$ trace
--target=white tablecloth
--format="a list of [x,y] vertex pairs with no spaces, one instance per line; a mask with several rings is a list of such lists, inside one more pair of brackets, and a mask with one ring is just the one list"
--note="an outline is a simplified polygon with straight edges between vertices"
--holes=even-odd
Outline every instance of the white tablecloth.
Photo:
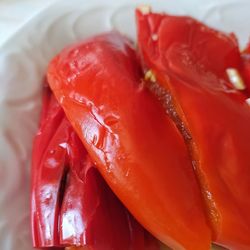
[[0,0],[0,45],[16,30],[35,14],[40,11],[48,5],[56,1],[57,0]]

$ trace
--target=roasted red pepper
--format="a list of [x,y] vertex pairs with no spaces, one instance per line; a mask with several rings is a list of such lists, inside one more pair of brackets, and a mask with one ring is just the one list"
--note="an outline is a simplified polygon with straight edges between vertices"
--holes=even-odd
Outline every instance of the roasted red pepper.
[[[236,73],[241,71],[241,60],[238,46],[235,38],[214,30],[189,17],[180,17],[161,14],[143,13],[139,9],[137,13],[138,41],[143,65],[145,65],[145,70],[149,70],[154,77],[150,87],[155,94],[161,99],[156,87],[161,90],[171,94],[173,109],[191,137],[186,140],[192,159],[195,164],[195,171],[200,181],[200,185],[208,208],[208,213],[214,233],[213,241],[230,249],[245,250],[250,249],[250,201],[248,197],[250,190],[250,149],[249,145],[250,137],[250,108],[245,101],[246,96],[234,88],[227,75],[228,69],[233,69]],[[172,115],[173,120],[178,124],[176,117]]]
[[35,139],[33,151],[32,174],[32,202],[31,206],[32,216],[32,221],[33,243],[35,247],[72,246],[84,246],[84,249],[93,250],[115,249],[129,250],[160,250],[160,243],[152,236],[140,226],[116,197],[104,181],[90,159],[83,145],[65,116],[63,111],[54,97],[47,87],[44,97],[42,116],[40,128],[39,132]]
[[183,138],[173,122],[165,114],[165,110],[152,94],[144,87],[145,83],[142,78],[141,68],[132,44],[128,39],[115,32],[106,34],[95,37],[65,49],[53,59],[49,66],[48,73],[48,80],[51,87],[74,128],[80,137],[92,159],[96,162],[97,167],[112,189],[121,200],[137,219],[143,225],[159,239],[173,249],[200,250],[210,249],[210,232],[205,219],[200,191],[192,168],[190,159]]

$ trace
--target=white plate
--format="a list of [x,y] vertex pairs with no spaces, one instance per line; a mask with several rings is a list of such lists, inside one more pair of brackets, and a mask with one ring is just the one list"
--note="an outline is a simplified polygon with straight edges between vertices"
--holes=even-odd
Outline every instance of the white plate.
[[[81,0],[67,0],[59,2],[42,12],[27,23],[0,48],[0,250],[32,250],[29,220],[29,195],[30,165],[32,140],[37,130],[41,99],[41,88],[47,65],[49,60],[66,45],[78,40],[100,32],[116,28],[133,38],[135,37],[135,26],[133,10],[135,6],[142,2],[137,0],[98,0],[85,1]],[[233,31],[239,36],[241,45],[246,44],[250,31],[249,25],[250,21],[250,0],[209,0],[205,1],[195,0],[177,0],[173,1],[155,0],[145,0],[157,11],[165,11],[175,14],[192,15],[216,27],[229,32]]]

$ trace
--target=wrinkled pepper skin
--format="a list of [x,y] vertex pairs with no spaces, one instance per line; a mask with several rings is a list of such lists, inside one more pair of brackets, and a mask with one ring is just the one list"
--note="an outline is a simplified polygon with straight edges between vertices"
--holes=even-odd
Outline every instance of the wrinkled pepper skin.
[[114,192],[139,222],[161,241],[173,249],[200,250],[210,249],[210,232],[205,218],[202,199],[187,150],[182,137],[175,125],[165,114],[164,109],[154,96],[146,89],[137,55],[130,41],[118,33],[110,32],[90,39],[65,49],[53,59],[49,66],[48,73],[48,82],[70,121],[102,175]]
[[116,197],[107,185],[90,159],[83,145],[67,119],[62,109],[48,87],[44,93],[43,107],[39,132],[35,139],[33,149],[32,176],[31,216],[33,239],[34,247],[79,246],[84,246],[85,250],[156,250],[160,250],[160,243],[152,236],[131,216],[127,210]]
[[249,197],[250,187],[250,107],[245,103],[246,96],[234,89],[226,74],[226,68],[241,69],[241,59],[237,43],[233,36],[229,36],[211,29],[191,18],[149,13],[144,15],[137,9],[138,43],[143,65],[145,65],[145,70],[151,69],[155,76],[157,85],[171,93],[175,110],[189,132],[191,139],[186,140],[190,153],[195,164],[195,169],[207,206],[208,213],[214,233],[213,238],[214,242],[229,249],[242,250],[250,249],[250,201]]

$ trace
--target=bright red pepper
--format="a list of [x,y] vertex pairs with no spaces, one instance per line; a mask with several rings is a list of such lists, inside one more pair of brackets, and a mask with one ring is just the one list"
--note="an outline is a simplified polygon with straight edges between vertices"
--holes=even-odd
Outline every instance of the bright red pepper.
[[40,128],[39,132],[35,139],[33,150],[32,175],[32,202],[31,206],[32,216],[32,227],[34,246],[39,247],[67,246],[81,246],[85,245],[84,249],[93,250],[115,249],[129,250],[160,250],[160,243],[139,225],[115,196],[98,172],[88,155],[80,140],[65,116],[63,111],[54,97],[47,88],[44,97],[42,116]]
[[140,65],[133,47],[129,40],[116,32],[106,34],[95,37],[65,49],[49,63],[48,80],[51,87],[69,119],[101,173],[115,193],[138,220],[143,225],[160,240],[174,249],[201,250],[210,249],[210,232],[205,219],[200,191],[192,169],[191,162],[183,139],[175,125],[165,113],[164,109],[156,99],[144,86]]
[[[240,71],[241,67],[240,55],[237,43],[233,36],[229,36],[214,30],[189,17],[181,17],[152,13],[144,14],[137,10],[138,41],[140,52],[145,70],[151,69],[157,82],[150,85],[156,85],[164,92],[171,92],[173,109],[192,138],[186,141],[192,157],[208,209],[208,213],[214,233],[214,242],[231,249],[244,250],[250,249],[250,201],[248,197],[250,190],[250,108],[245,101],[246,97],[232,86],[225,71],[230,67]],[[154,92],[160,98],[161,94]]]

